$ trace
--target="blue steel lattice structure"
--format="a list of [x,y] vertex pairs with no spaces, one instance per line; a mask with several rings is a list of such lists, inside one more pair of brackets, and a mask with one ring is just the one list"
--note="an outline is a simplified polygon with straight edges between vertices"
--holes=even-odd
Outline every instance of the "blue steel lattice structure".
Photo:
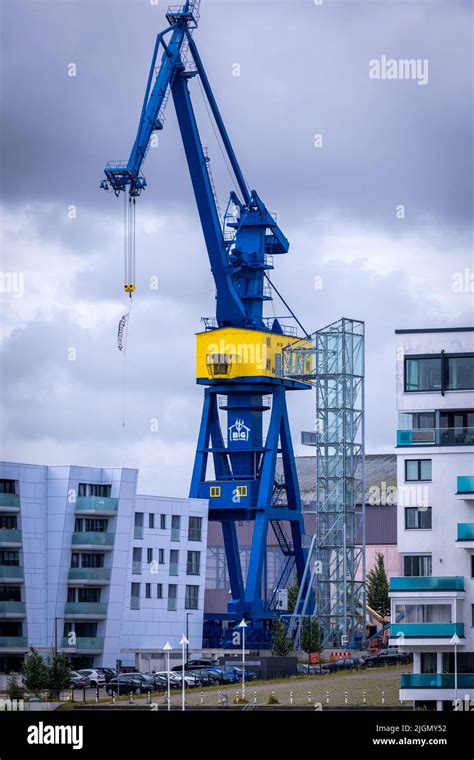
[[[286,586],[293,572],[301,582],[305,565],[305,553],[302,546],[303,520],[286,401],[286,391],[309,388],[307,383],[282,376],[282,351],[296,339],[296,329],[283,327],[277,318],[269,320],[264,317],[264,303],[272,299],[268,273],[273,267],[274,256],[288,252],[289,242],[255,190],[248,190],[192,35],[198,21],[199,2],[195,1],[167,11],[168,28],[157,35],[136,138],[128,162],[107,164],[102,187],[127,196],[131,208],[147,184],[141,169],[154,131],[162,129],[167,98],[172,95],[211,268],[216,287],[216,319],[205,319],[205,330],[197,336],[197,382],[206,386],[203,410],[189,496],[209,499],[209,519],[221,521],[231,587],[227,613],[208,621],[205,638],[212,645],[232,645],[232,629],[243,617],[248,621],[247,642],[253,645],[268,645],[271,633],[270,621],[278,614],[278,587]],[[231,191],[224,218],[220,217],[207,151],[202,145],[191,99],[189,82],[198,76],[239,192]],[[267,532],[273,530],[285,559],[281,580],[268,599],[265,578]],[[252,548],[246,575],[242,571],[236,527],[238,521],[253,522]],[[282,454],[283,478],[275,477],[277,455]],[[126,277],[125,290],[131,295],[135,284]],[[162,48],[161,64],[155,76],[156,59]]]

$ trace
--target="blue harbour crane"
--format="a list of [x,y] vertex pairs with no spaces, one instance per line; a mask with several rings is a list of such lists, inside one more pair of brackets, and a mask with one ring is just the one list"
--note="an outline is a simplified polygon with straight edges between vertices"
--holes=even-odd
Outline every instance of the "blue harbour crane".
[[[212,646],[230,645],[233,629],[243,617],[247,622],[247,644],[254,646],[269,645],[272,620],[279,615],[279,589],[286,587],[293,573],[302,582],[306,558],[302,543],[304,527],[285,392],[311,387],[301,380],[282,376],[282,352],[298,339],[295,326],[283,326],[278,318],[265,318],[263,306],[273,298],[269,275],[276,257],[288,252],[289,242],[257,192],[248,187],[234,151],[192,34],[199,21],[199,0],[192,0],[179,7],[170,7],[165,15],[169,26],[157,35],[135,141],[127,163],[107,163],[102,187],[124,195],[126,227],[126,265],[124,290],[131,296],[134,291],[134,240],[136,200],[148,185],[141,170],[154,132],[163,129],[166,103],[171,93],[216,290],[216,317],[204,319],[204,329],[197,334],[196,382],[204,387],[204,401],[189,495],[209,501],[209,520],[221,523],[229,578],[230,597],[226,614],[206,614],[204,639]],[[202,145],[189,86],[198,77],[235,182],[225,214],[221,219],[207,152]],[[269,590],[266,575],[267,536],[271,529],[282,554],[281,577]],[[237,526],[241,522],[253,523],[252,544],[246,568],[242,566]],[[282,475],[275,474],[278,454],[282,461]]]

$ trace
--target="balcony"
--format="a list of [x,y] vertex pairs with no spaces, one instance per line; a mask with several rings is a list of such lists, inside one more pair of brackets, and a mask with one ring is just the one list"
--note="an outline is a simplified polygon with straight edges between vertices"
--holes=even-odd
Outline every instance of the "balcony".
[[76,548],[91,549],[98,547],[107,550],[112,550],[114,542],[114,534],[103,532],[73,532],[71,544]]
[[10,509],[14,511],[19,511],[20,507],[20,498],[18,494],[0,493],[0,510],[5,509],[9,510]]
[[464,591],[464,577],[459,576],[453,577],[395,577],[390,579],[390,592],[432,592],[455,591]]
[[[407,689],[419,688],[428,689],[455,689],[455,674],[401,674],[400,687]],[[467,688],[474,688],[474,674],[458,674],[458,689]]]
[[20,530],[12,529],[0,529],[0,546],[7,547],[20,547],[22,544],[22,534]]
[[83,653],[102,652],[104,640],[102,637],[76,637],[74,645],[70,644],[68,637],[63,637],[61,643],[61,648],[67,652],[85,652]]
[[474,428],[468,427],[458,428],[430,428],[406,430],[397,430],[397,446],[474,446]]
[[81,581],[93,584],[106,584],[110,582],[111,574],[111,568],[70,568],[68,574],[68,581]]
[[71,618],[105,618],[107,611],[107,603],[93,602],[66,602],[64,612],[65,617]]
[[474,551],[474,523],[459,523],[457,526],[457,537],[458,547],[465,549],[469,551]]
[[24,568],[20,566],[12,565],[2,565],[0,568],[0,582],[3,580],[8,580],[8,581],[16,579],[17,580],[23,581],[24,573]]
[[474,500],[474,476],[457,476],[457,496],[465,500]]
[[20,636],[12,636],[8,637],[0,637],[0,649],[6,649],[10,650],[17,649],[24,651],[28,649],[27,638]]
[[398,637],[408,639],[446,639],[449,641],[456,634],[460,637],[464,637],[464,624],[460,623],[403,623],[399,624],[392,624],[390,628],[390,636],[391,640]]
[[101,515],[111,517],[118,509],[118,499],[110,497],[77,497],[75,507],[75,512],[81,514]]
[[0,601],[0,618],[6,618],[13,617],[11,618],[25,617],[26,611],[25,603],[21,601]]

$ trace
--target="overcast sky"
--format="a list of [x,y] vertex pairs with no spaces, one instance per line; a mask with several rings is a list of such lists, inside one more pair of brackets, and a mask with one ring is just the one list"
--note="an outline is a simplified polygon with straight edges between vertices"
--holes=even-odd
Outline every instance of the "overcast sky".
[[[194,337],[203,315],[213,316],[215,293],[171,101],[158,147],[150,149],[144,170],[149,184],[137,211],[137,291],[130,321],[126,391],[126,426],[122,427],[123,358],[116,346],[117,323],[129,304],[122,292],[122,202],[98,188],[106,161],[128,158],[135,134],[156,33],[164,27],[165,2],[113,0],[1,0],[1,152],[2,272],[15,273],[16,292],[0,292],[3,318],[1,340],[3,459],[36,463],[139,467],[141,492],[187,496],[203,393],[194,380]],[[472,3],[455,0],[394,1],[326,0],[319,6],[312,0],[202,0],[200,25],[194,35],[248,184],[257,190],[291,242],[289,254],[279,258],[272,278],[310,332],[344,316],[366,321],[367,342],[367,453],[394,451],[396,423],[395,392],[395,328],[473,325],[473,293],[452,286],[457,272],[474,276],[472,237]],[[197,82],[191,84],[204,142],[209,148],[219,196],[224,204],[232,185],[215,142]],[[383,58],[419,60],[425,76],[412,79],[372,79],[368,62]],[[290,411],[297,453],[310,453],[299,444],[300,431],[314,426],[314,393],[290,394]],[[148,288],[151,276],[160,278],[157,292]]]

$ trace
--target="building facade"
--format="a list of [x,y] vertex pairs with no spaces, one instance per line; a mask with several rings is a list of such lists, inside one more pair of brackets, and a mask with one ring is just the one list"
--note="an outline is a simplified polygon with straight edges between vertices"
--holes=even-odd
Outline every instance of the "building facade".
[[138,470],[119,468],[102,469],[71,466],[49,467],[38,465],[2,463],[0,467],[0,671],[17,669],[30,646],[48,655],[57,649],[69,655],[73,667],[115,666],[118,659],[124,666],[136,664],[138,656],[161,662],[163,645],[168,641],[176,649],[184,632],[192,649],[201,649],[202,639],[207,532],[207,501],[136,495]]
[[474,699],[474,328],[397,331],[397,398],[399,421],[397,436],[398,546],[402,561],[402,576],[391,579],[391,643],[413,653],[413,673],[402,675],[399,699],[410,700],[433,709],[453,710],[453,700]]

